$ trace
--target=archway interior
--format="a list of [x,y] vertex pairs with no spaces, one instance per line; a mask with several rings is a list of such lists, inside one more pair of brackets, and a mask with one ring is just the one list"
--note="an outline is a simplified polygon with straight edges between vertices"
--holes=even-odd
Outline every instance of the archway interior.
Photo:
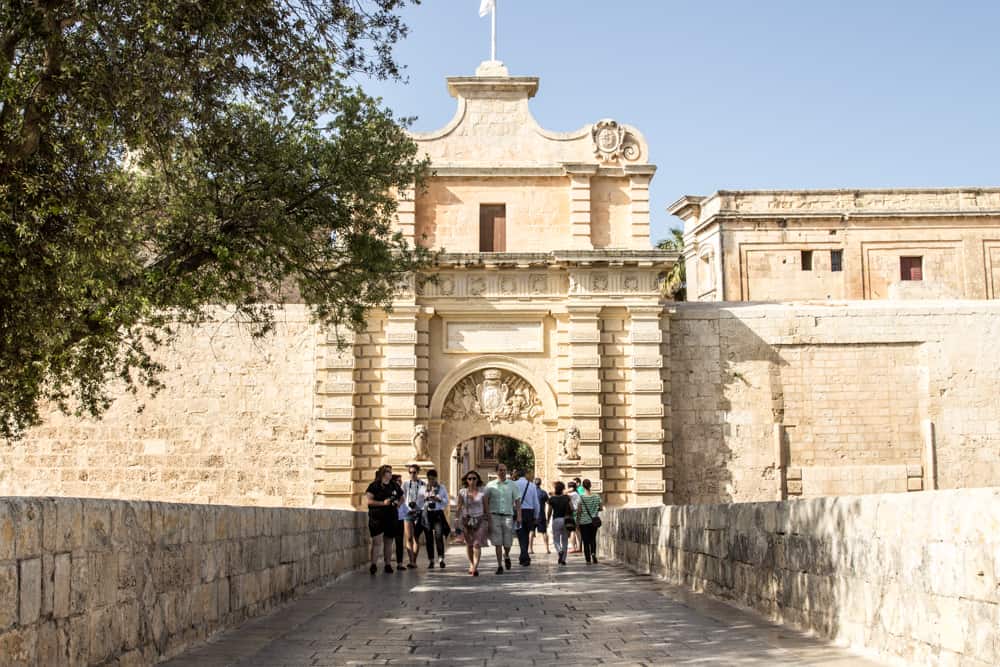
[[534,477],[535,463],[535,454],[530,444],[512,437],[495,434],[484,434],[462,441],[455,447],[451,461],[450,488],[458,490],[462,486],[461,481],[467,471],[473,470],[477,471],[485,483],[497,478],[497,468],[500,463],[505,464],[509,472],[522,467],[530,480]]

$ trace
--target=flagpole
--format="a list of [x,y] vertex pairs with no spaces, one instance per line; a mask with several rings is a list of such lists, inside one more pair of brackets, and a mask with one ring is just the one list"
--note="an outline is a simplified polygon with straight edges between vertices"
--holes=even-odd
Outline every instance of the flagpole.
[[491,61],[497,61],[496,54],[496,0],[495,0],[493,8],[491,10]]

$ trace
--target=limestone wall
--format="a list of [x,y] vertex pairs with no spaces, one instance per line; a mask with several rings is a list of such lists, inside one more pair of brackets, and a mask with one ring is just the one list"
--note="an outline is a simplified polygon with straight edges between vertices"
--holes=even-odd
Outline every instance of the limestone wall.
[[53,411],[42,425],[20,442],[0,442],[0,495],[58,495],[254,505],[309,506],[313,496],[313,420],[317,335],[304,306],[290,305],[278,312],[275,334],[257,342],[223,308],[217,311],[215,319],[196,330],[184,330],[174,345],[160,352],[167,369],[161,378],[166,387],[155,397],[120,394],[101,421],[72,418]]
[[188,505],[67,498],[0,498],[0,661],[5,665],[47,665],[150,664],[160,657],[175,654],[221,630],[268,611],[281,602],[359,566],[366,559],[367,534],[364,514],[344,511]]
[[897,494],[722,505],[676,506],[610,510],[606,511],[599,550],[641,572],[650,572],[675,583],[753,608],[779,622],[788,623],[910,665],[961,665],[983,666],[1000,664],[1000,488],[908,494]]
[[1000,348],[990,342],[1000,339],[1000,304],[956,302],[882,304],[853,302],[847,304],[803,305],[683,304],[670,311],[671,422],[673,437],[675,503],[771,500],[794,495],[815,496],[1000,485],[1000,394],[996,372],[1000,367]]

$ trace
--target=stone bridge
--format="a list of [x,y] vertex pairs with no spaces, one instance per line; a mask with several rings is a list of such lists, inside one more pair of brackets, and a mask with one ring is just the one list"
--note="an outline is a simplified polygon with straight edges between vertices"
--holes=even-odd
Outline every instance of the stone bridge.
[[666,506],[607,510],[600,534],[601,564],[588,566],[578,556],[560,568],[552,555],[536,554],[532,566],[494,575],[487,555],[479,578],[466,574],[462,552],[450,551],[448,569],[418,569],[370,577],[365,571],[368,539],[364,514],[351,511],[213,506],[95,499],[0,497],[0,665],[144,665],[170,658],[175,665],[510,664],[562,664],[583,661],[600,664],[865,664],[864,659],[790,629],[796,627],[895,664],[1000,665],[1000,489],[962,490],[723,505]]

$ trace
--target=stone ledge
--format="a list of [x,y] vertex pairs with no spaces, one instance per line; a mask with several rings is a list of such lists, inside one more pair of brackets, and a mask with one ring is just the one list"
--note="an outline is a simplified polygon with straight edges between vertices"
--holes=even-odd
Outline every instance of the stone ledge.
[[357,568],[365,560],[368,541],[365,514],[351,511],[194,505],[93,499],[0,497],[0,661],[4,664],[150,664],[180,652],[218,632],[265,613],[289,599]]

